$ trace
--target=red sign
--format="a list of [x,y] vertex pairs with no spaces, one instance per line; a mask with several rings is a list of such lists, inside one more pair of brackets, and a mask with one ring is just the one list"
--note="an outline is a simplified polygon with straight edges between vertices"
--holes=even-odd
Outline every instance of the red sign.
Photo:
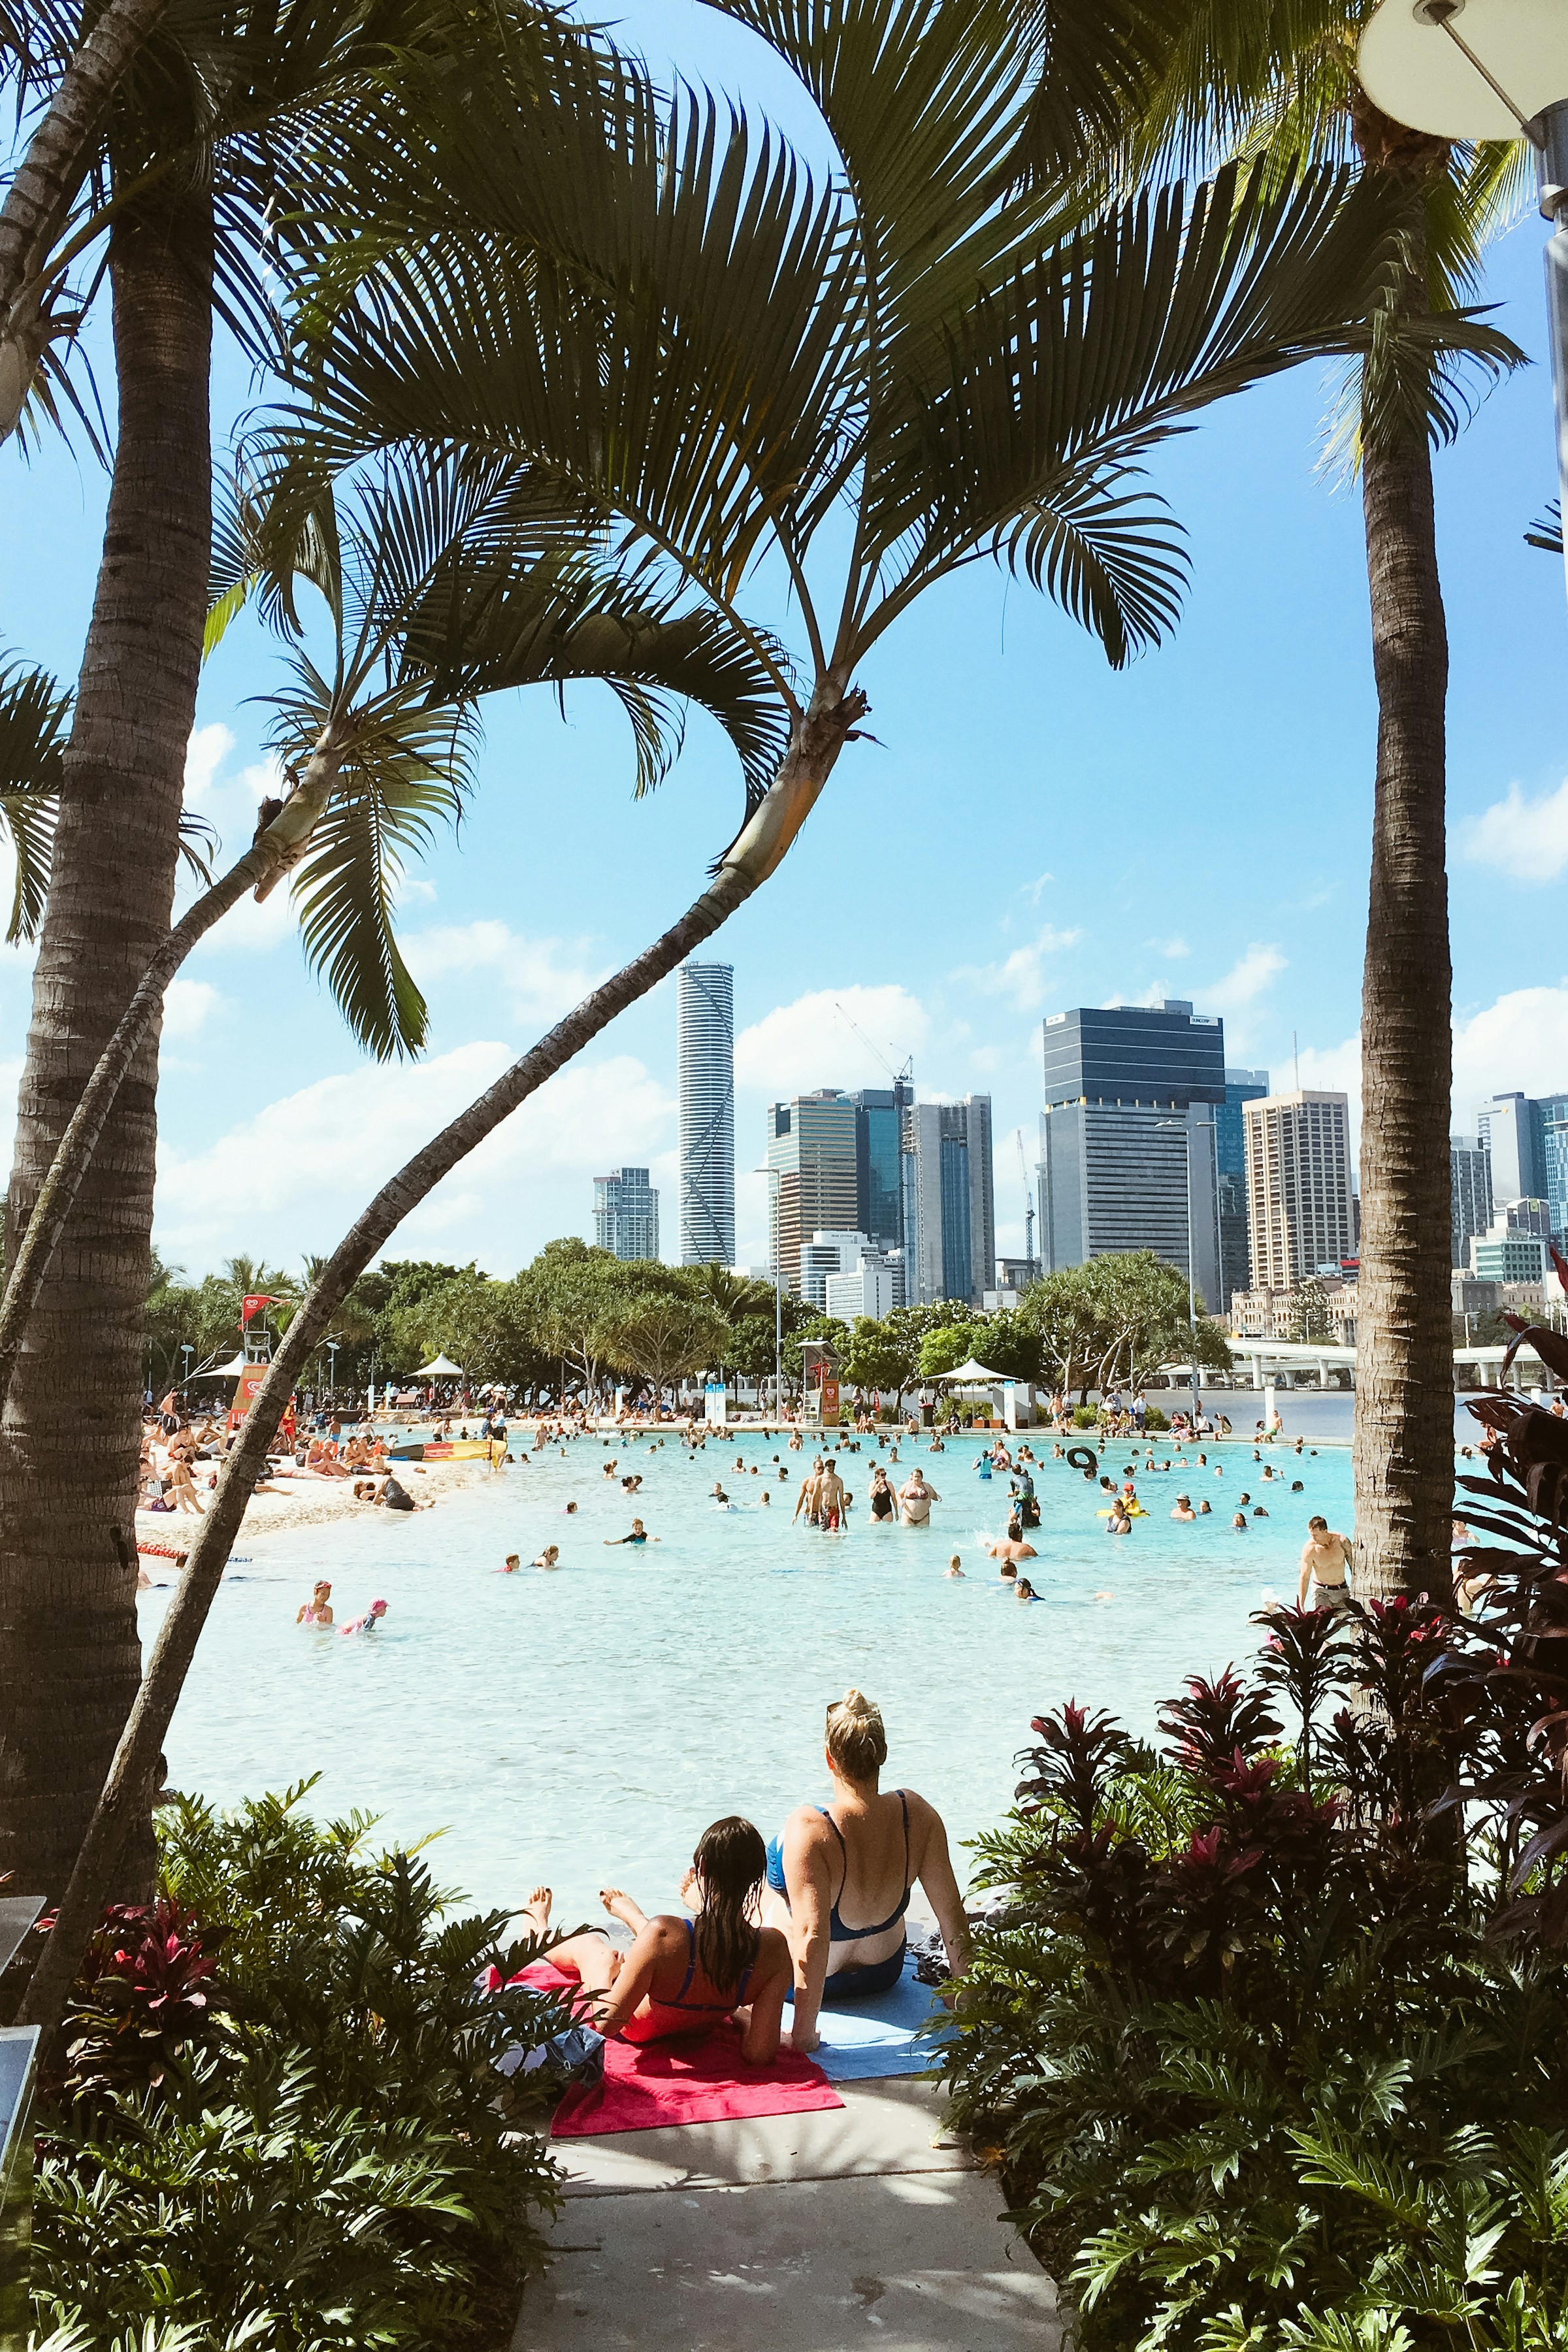
[[836,1378],[830,1378],[825,1375],[821,1384],[820,1405],[820,1416],[824,1422],[837,1418],[840,1409],[839,1383]]
[[272,1302],[271,1295],[247,1295],[243,1298],[240,1318],[240,1326],[243,1330],[257,1312],[266,1305]]

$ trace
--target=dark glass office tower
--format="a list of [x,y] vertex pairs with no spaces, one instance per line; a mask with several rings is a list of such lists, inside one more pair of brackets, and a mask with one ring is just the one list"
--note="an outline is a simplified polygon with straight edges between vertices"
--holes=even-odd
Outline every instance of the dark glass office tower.
[[901,1149],[903,1107],[913,1102],[913,1088],[899,1081],[889,1089],[860,1089],[850,1096],[856,1114],[857,1185],[857,1227],[881,1249],[900,1248],[905,1243],[902,1195]]

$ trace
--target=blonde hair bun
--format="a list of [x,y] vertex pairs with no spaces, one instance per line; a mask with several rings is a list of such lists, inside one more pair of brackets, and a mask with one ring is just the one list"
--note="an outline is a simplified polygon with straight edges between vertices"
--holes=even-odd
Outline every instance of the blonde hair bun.
[[853,1685],[840,1700],[828,1708],[826,1738],[827,1753],[836,1769],[845,1778],[858,1782],[874,1780],[886,1760],[888,1749],[885,1728],[879,1708]]

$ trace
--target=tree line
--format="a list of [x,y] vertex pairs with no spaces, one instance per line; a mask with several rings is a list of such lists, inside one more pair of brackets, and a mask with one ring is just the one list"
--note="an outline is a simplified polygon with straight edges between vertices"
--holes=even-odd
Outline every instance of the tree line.
[[[656,1260],[621,1260],[574,1237],[560,1237],[509,1279],[435,1261],[383,1261],[353,1286],[332,1327],[338,1390],[362,1392],[371,1380],[405,1379],[438,1352],[460,1365],[470,1385],[501,1383],[525,1404],[629,1383],[660,1393],[698,1371],[757,1384],[771,1381],[776,1361],[773,1286],[717,1265],[673,1266]],[[1005,1379],[1081,1392],[1142,1385],[1160,1364],[1190,1354],[1186,1276],[1146,1250],[1048,1274],[1026,1290],[1016,1307],[986,1313],[957,1299],[897,1308],[882,1318],[834,1319],[788,1294],[780,1300],[781,1365],[788,1391],[797,1394],[825,1349],[845,1390],[898,1406],[914,1386],[939,1381],[973,1356]],[[270,1293],[255,1323],[285,1333],[313,1278],[309,1258],[295,1276],[251,1257],[236,1257],[195,1286],[159,1265],[147,1308],[147,1343],[153,1386],[179,1383],[188,1345],[194,1368],[228,1357],[237,1344],[242,1298]],[[1218,1328],[1199,1315],[1196,1359],[1202,1367],[1227,1370],[1230,1356]]]

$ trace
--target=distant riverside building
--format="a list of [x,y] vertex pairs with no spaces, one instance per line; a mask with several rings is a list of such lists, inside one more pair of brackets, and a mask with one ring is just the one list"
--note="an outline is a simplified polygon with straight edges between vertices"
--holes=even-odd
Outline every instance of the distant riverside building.
[[1452,1268],[1462,1268],[1468,1264],[1468,1244],[1473,1236],[1485,1234],[1493,1220],[1490,1154],[1479,1137],[1450,1137]]
[[902,1111],[902,1210],[908,1298],[911,1305],[957,1298],[980,1307],[994,1261],[994,1188],[990,1096],[972,1095],[952,1104],[912,1104]]
[[1216,1124],[1227,1100],[1223,1025],[1216,1017],[1195,1014],[1187,1001],[1168,1000],[1157,1007],[1079,1008],[1048,1016],[1042,1030],[1046,1106],[1041,1119],[1040,1256],[1047,1270],[1078,1265],[1103,1255],[1146,1249],[1187,1273],[1190,1172],[1191,1276],[1207,1307],[1223,1303],[1216,1172]]
[[1471,1276],[1481,1282],[1543,1284],[1550,1265],[1546,1243],[1541,1235],[1499,1224],[1485,1235],[1472,1236],[1469,1244]]
[[857,1114],[853,1098],[837,1089],[826,1088],[770,1106],[767,1115],[767,1166],[777,1174],[772,1188],[773,1261],[784,1284],[797,1297],[802,1297],[802,1249],[816,1233],[856,1233],[858,1188]]
[[1494,1202],[1540,1197],[1550,1204],[1552,1234],[1560,1238],[1568,1234],[1568,1094],[1560,1093],[1534,1099],[1516,1091],[1495,1095],[1477,1114],[1478,1139],[1489,1154],[1491,1195]]
[[802,1250],[802,1296],[828,1315],[851,1324],[860,1316],[880,1319],[904,1302],[900,1255],[884,1253],[863,1234],[816,1234]]
[[1346,1094],[1298,1090],[1244,1104],[1252,1289],[1289,1289],[1321,1265],[1354,1257],[1356,1225],[1349,1142],[1349,1103]]
[[733,1082],[733,968],[727,964],[688,962],[678,972],[680,1262],[684,1265],[715,1263],[728,1266],[735,1257]]
[[1233,1295],[1247,1288],[1252,1279],[1247,1190],[1244,1105],[1269,1095],[1269,1074],[1266,1069],[1225,1068],[1225,1102],[1214,1109],[1220,1267],[1217,1309],[1227,1313]]
[[650,1184],[648,1169],[626,1167],[594,1180],[595,1200],[594,1207],[595,1244],[621,1259],[656,1259],[659,1256],[658,1193]]
[[1022,1292],[1041,1278],[1042,1268],[1038,1259],[1001,1256],[995,1262],[995,1283],[998,1289]]

